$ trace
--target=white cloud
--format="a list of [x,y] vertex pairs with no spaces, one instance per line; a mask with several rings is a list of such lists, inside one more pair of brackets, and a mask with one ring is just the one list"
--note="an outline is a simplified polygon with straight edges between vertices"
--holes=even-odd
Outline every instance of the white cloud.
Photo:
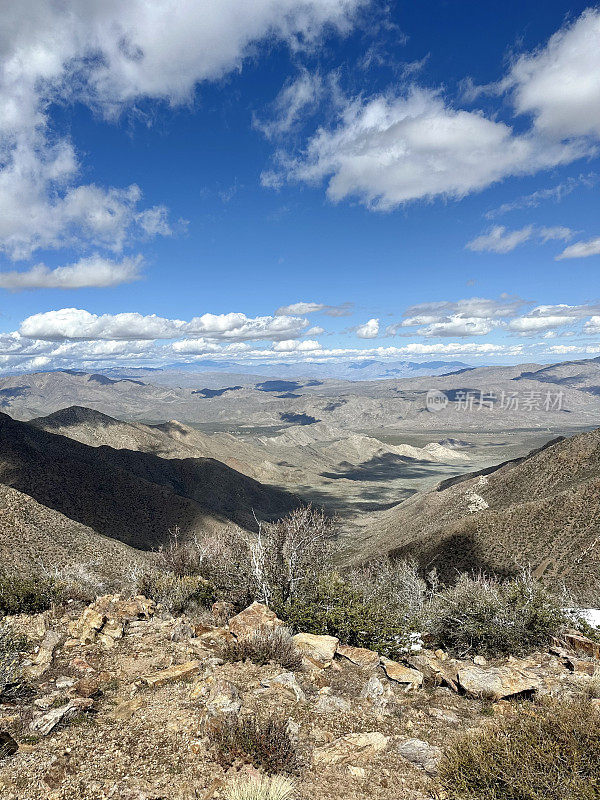
[[323,80],[318,73],[314,74],[303,68],[300,74],[294,81],[288,81],[279,94],[273,106],[273,118],[268,121],[255,120],[254,124],[267,138],[272,139],[288,133],[293,129],[302,117],[318,103],[324,92]]
[[320,326],[314,326],[312,327],[306,331],[306,336],[316,336],[321,335],[325,333],[325,329]]
[[596,335],[600,334],[600,315],[593,315],[584,325],[584,333],[588,335]]
[[567,241],[573,237],[574,233],[570,228],[564,226],[544,227],[536,227],[529,225],[521,229],[512,231],[503,226],[497,225],[491,227],[487,232],[467,243],[466,248],[476,252],[492,252],[502,254],[509,253],[525,242],[534,239],[546,243],[550,241]]
[[33,315],[23,321],[19,333],[26,338],[53,341],[74,340],[138,340],[173,339],[183,337],[196,339],[205,337],[211,340],[239,341],[282,340],[293,338],[301,334],[308,324],[303,318],[289,316],[249,318],[243,313],[207,314],[193,318],[188,322],[163,318],[156,315],[143,315],[134,312],[128,313],[96,315],[82,309],[67,308]]
[[537,207],[543,202],[548,201],[560,202],[565,197],[572,193],[578,187],[583,186],[587,188],[591,188],[597,184],[599,177],[597,173],[592,172],[585,174],[581,174],[577,177],[569,177],[563,182],[547,189],[538,190],[527,195],[524,195],[511,202],[503,204],[499,207],[486,212],[485,217],[491,219],[506,213],[526,208]]
[[356,329],[356,335],[360,338],[367,339],[376,338],[379,334],[379,319],[376,318],[372,318],[362,325],[358,326]]
[[533,115],[535,128],[543,135],[557,139],[592,136],[600,138],[600,10],[590,8],[571,24],[566,26],[552,36],[545,47],[520,57],[513,65],[503,84],[503,88],[512,88],[516,112]]
[[290,315],[303,315],[320,312],[332,317],[342,317],[351,315],[354,304],[349,302],[344,303],[337,305],[331,305],[320,303],[302,301],[279,307],[275,312],[275,316]]
[[489,318],[496,319],[515,315],[526,303],[520,298],[508,295],[501,295],[499,299],[493,299],[476,297],[452,301],[441,301],[417,304],[408,308],[404,313],[407,318],[401,325],[405,326],[442,321],[450,316],[485,319]]
[[494,321],[477,318],[451,317],[446,320],[430,324],[426,327],[422,328],[417,331],[421,335],[429,337],[459,337],[478,336],[485,335],[491,332],[495,325]]
[[13,258],[28,258],[36,249],[78,243],[88,246],[106,246],[119,251],[133,227],[148,236],[171,232],[163,206],[138,211],[136,189],[103,188],[92,185],[77,185],[79,161],[71,142],[52,131],[48,110],[53,101],[82,101],[112,119],[123,109],[144,98],[174,105],[192,100],[196,83],[219,79],[242,64],[260,42],[283,41],[294,50],[314,44],[325,28],[346,32],[363,0],[232,0],[180,0],[176,4],[168,0],[128,0],[68,0],[58,3],[41,3],[35,0],[3,4],[0,48],[0,249]]
[[533,226],[529,225],[520,230],[510,231],[504,226],[494,226],[485,233],[467,243],[466,248],[476,252],[492,252],[504,254],[512,251],[521,244],[530,239],[533,233]]
[[77,289],[87,287],[110,287],[134,281],[140,278],[141,257],[126,258],[118,263],[97,255],[81,259],[73,264],[52,269],[41,263],[23,271],[0,271],[0,288],[16,291],[27,289],[54,288],[65,289]]
[[289,353],[294,352],[311,352],[322,349],[319,342],[315,340],[306,340],[302,341],[296,340],[286,340],[274,344],[272,349],[277,352],[285,352]]
[[570,316],[523,316],[510,321],[507,326],[511,331],[523,334],[539,333],[539,332],[574,323],[574,317]]
[[576,258],[585,258],[596,255],[600,255],[600,237],[596,237],[589,240],[577,242],[564,249],[556,258],[556,260],[560,260]]

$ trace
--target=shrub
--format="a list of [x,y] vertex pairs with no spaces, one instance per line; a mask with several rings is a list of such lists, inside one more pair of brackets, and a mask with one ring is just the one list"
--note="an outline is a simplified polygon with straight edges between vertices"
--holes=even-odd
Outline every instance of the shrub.
[[531,706],[514,716],[502,718],[483,731],[466,735],[448,748],[440,764],[440,778],[450,800],[597,800],[600,796],[600,728],[597,715],[588,701],[573,703],[550,701],[539,707]]
[[249,660],[261,666],[272,662],[277,663],[289,670],[299,670],[302,665],[302,657],[295,645],[290,631],[285,628],[280,627],[273,629],[259,629],[250,637],[235,641],[225,646],[221,652],[221,656],[225,661],[234,662]]
[[21,671],[19,661],[20,642],[7,627],[0,627],[0,698],[7,689],[17,686],[21,679]]
[[176,615],[186,612],[192,612],[197,608],[210,606],[214,600],[214,591],[210,583],[200,576],[181,576],[170,573],[165,573],[156,571],[142,576],[139,581],[137,589],[139,593],[161,604],[170,612]]
[[36,576],[23,576],[13,573],[0,572],[0,618],[5,615],[24,614],[32,614],[42,612],[48,609],[60,599],[61,584],[53,579]]
[[227,787],[225,796],[227,800],[291,800],[295,788],[293,781],[289,778],[278,775],[267,777],[263,776],[250,778],[238,778]]
[[209,725],[209,736],[217,750],[220,763],[225,767],[229,766],[239,759],[271,774],[282,772],[293,773],[299,769],[299,760],[296,743],[291,738],[286,720],[276,718],[262,719],[255,717],[233,717],[229,715],[212,721]]
[[586,696],[591,699],[600,699],[600,668],[596,668],[592,676],[581,677],[580,684],[583,691]]
[[424,610],[423,619],[427,631],[439,645],[462,655],[473,652],[492,656],[504,654],[525,654],[547,644],[550,638],[558,633],[566,622],[559,600],[527,573],[520,577],[502,584],[492,579],[462,575],[455,586],[438,592]]
[[316,634],[336,635],[344,644],[372,649],[391,658],[397,657],[405,652],[410,643],[410,634],[413,629],[410,611],[402,612],[389,606],[377,599],[366,599],[359,589],[350,585],[335,572],[320,577],[311,591],[305,590],[302,595],[276,609],[279,616],[295,630]]

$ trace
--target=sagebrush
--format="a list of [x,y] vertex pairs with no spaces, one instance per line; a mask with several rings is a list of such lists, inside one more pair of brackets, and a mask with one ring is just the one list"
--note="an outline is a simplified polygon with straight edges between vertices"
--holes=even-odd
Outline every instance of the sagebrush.
[[216,749],[218,759],[223,766],[229,766],[238,761],[249,763],[269,774],[286,773],[294,773],[300,768],[300,760],[296,743],[290,734],[287,720],[275,718],[264,719],[252,716],[237,717],[228,715],[211,721],[208,726],[208,734]]
[[258,665],[263,665],[273,662],[277,663],[289,670],[296,671],[302,667],[302,656],[295,644],[290,629],[278,627],[273,629],[263,628],[256,631],[250,636],[229,643],[221,650],[220,655],[225,661],[234,662],[249,660]]

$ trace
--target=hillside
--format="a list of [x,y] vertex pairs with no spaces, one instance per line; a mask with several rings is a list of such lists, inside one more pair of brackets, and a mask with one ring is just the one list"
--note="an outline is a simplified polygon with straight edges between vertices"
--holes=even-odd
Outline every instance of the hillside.
[[486,570],[510,573],[530,565],[537,575],[556,581],[563,581],[572,588],[597,595],[600,578],[600,428],[552,444],[519,461],[507,463],[491,473],[440,484],[437,490],[414,496],[388,511],[373,515],[365,521],[360,533],[361,547],[372,553],[386,550],[402,556],[413,556],[426,568],[436,567],[445,579],[462,570]]
[[96,531],[141,549],[149,549],[163,542],[169,530],[178,524],[185,536],[201,530],[213,530],[231,522],[246,528],[255,528],[255,518],[278,518],[296,506],[298,501],[293,495],[265,486],[212,459],[164,459],[152,454],[104,446],[92,447],[66,437],[49,433],[26,423],[19,422],[0,414],[0,482],[30,496],[38,502]]

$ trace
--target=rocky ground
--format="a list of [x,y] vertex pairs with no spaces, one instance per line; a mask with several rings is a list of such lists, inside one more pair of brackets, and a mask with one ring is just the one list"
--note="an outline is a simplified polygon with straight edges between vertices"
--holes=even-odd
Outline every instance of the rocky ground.
[[272,612],[257,603],[229,620],[223,604],[202,619],[175,618],[145,598],[124,599],[118,596],[103,596],[83,610],[74,603],[61,610],[4,619],[13,631],[30,641],[21,658],[30,691],[0,697],[0,795],[7,800],[181,800],[227,798],[227,788],[236,776],[255,773],[257,769],[238,756],[230,765],[219,759],[210,732],[214,720],[255,716],[283,719],[300,755],[295,798],[312,799],[430,800],[445,797],[435,778],[442,751],[455,736],[487,726],[495,715],[526,713],[526,704],[536,695],[566,696],[580,692],[582,677],[593,673],[600,659],[600,644],[573,633],[542,653],[490,663],[481,658],[458,661],[417,641],[401,663],[389,661],[368,650],[342,646],[336,638],[298,634],[294,640],[302,655],[302,667],[293,673],[274,663],[259,667],[249,661],[230,663],[219,657],[224,645],[281,623]]

